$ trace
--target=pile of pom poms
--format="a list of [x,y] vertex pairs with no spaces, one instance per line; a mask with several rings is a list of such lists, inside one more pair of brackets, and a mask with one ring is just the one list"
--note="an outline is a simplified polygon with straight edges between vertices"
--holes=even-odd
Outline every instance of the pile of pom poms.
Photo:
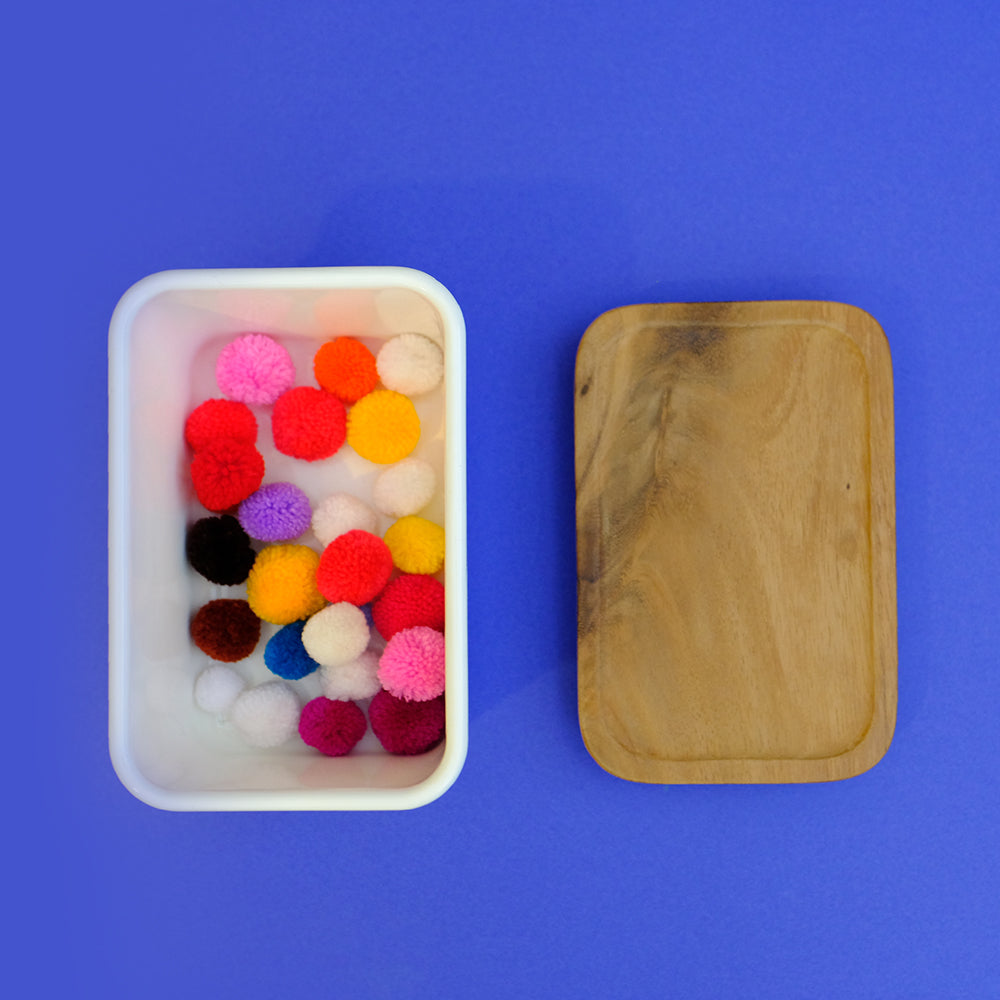
[[[190,641],[209,659],[194,683],[194,704],[228,724],[253,748],[279,747],[296,738],[328,757],[350,754],[369,730],[389,754],[420,755],[441,743],[445,735],[445,587],[436,577],[444,568],[444,529],[421,515],[438,490],[434,466],[411,454],[420,442],[421,422],[412,399],[434,390],[443,377],[443,354],[439,345],[417,333],[387,339],[376,353],[355,337],[339,335],[322,344],[312,358],[316,386],[296,385],[296,369],[288,350],[272,336],[252,332],[235,338],[218,353],[214,375],[221,395],[194,407],[183,426],[194,497],[210,514],[196,518],[185,531],[185,552],[189,565],[215,588],[245,587],[245,592],[204,601],[190,619]],[[344,443],[360,458],[381,467],[367,500],[344,491],[310,496],[288,476],[288,459],[311,463],[340,460]],[[273,448],[283,463],[280,481],[266,482],[265,459],[258,447],[258,416],[251,407],[267,407]],[[266,681],[254,684],[242,665],[262,646]]]

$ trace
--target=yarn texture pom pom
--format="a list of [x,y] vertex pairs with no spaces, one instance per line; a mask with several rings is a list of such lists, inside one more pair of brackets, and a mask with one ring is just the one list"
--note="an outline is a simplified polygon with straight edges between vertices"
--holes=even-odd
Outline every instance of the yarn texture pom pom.
[[310,617],[306,623],[302,635],[303,645],[309,656],[323,666],[334,667],[357,659],[368,646],[370,631],[363,612],[357,607],[349,603],[344,602],[330,605]]
[[360,530],[352,530],[334,539],[324,550],[321,556],[317,576],[317,583],[320,593],[332,603],[346,601],[356,605],[361,605],[370,602],[383,590],[391,575],[393,567],[393,559],[387,544],[376,535]]
[[345,439],[346,412],[343,403],[333,395],[317,388],[300,386],[283,393],[275,403],[272,414],[272,430],[275,447],[283,454],[308,461],[315,461],[329,458],[339,450]]
[[362,738],[367,728],[367,722],[361,708],[349,700],[332,700],[326,697],[317,697],[303,707],[299,722],[299,734],[306,744],[329,756],[343,756],[350,752]]
[[421,459],[409,457],[386,469],[376,479],[373,489],[373,500],[378,510],[391,517],[398,518],[417,513],[429,503],[436,488],[436,474],[432,464]]
[[193,410],[185,424],[185,441],[195,452],[211,441],[221,438],[229,439],[252,445],[256,443],[258,429],[256,419],[251,410],[243,403],[227,399],[208,399]]
[[375,695],[369,707],[369,717],[373,731],[386,751],[396,755],[415,755],[424,753],[440,743],[444,737],[446,716],[444,696],[421,702],[411,702],[396,698],[390,692],[383,690]]
[[445,548],[445,534],[443,528],[427,519],[411,514],[398,520],[385,532],[384,539],[390,550],[395,564],[401,572],[412,574],[432,574],[441,570],[444,564]]
[[426,701],[443,694],[445,687],[445,644],[443,635],[435,630],[422,625],[397,632],[389,641],[380,659],[378,677],[384,688],[396,696],[411,701]]
[[408,456],[417,444],[420,436],[420,422],[412,402],[404,395],[384,389],[373,391],[361,399],[350,411],[347,424],[347,441],[361,457],[378,464],[391,464]]
[[379,379],[375,357],[367,347],[352,337],[344,336],[323,344],[314,356],[314,374],[319,385],[347,404],[353,404],[376,388]]
[[264,458],[253,444],[220,438],[210,441],[195,453],[191,466],[191,479],[199,502],[209,510],[215,512],[222,512],[238,504],[260,487],[265,471]]
[[281,681],[271,681],[246,690],[234,701],[229,717],[230,721],[248,744],[258,748],[270,748],[283,744],[295,734],[300,714],[299,702],[292,690]]
[[378,633],[387,641],[400,631],[417,626],[425,626],[442,632],[445,624],[445,587],[432,576],[405,574],[389,582],[372,606],[373,621]]
[[416,333],[403,333],[386,341],[380,350],[377,359],[377,372],[386,388],[411,396],[421,395],[434,389],[442,380],[444,368],[444,361],[442,349],[428,338]]
[[250,545],[250,539],[235,517],[228,515],[217,517],[206,517],[198,520],[187,530],[185,547],[187,559],[192,567],[209,581],[221,585],[236,585],[245,581],[254,562],[255,554]]
[[312,518],[312,530],[318,540],[324,547],[341,535],[356,529],[374,533],[377,525],[377,516],[375,511],[363,501],[349,493],[334,493],[327,497],[315,508]]
[[318,669],[319,664],[308,655],[302,643],[302,633],[306,622],[296,621],[284,626],[269,639],[264,650],[264,663],[273,674],[287,680],[299,680]]
[[312,516],[311,506],[306,495],[299,487],[287,482],[277,482],[263,485],[239,505],[238,516],[239,522],[248,534],[255,539],[269,542],[288,541],[299,537],[309,529]]
[[306,545],[270,545],[258,554],[247,580],[247,598],[251,608],[262,620],[281,625],[308,617],[323,607],[325,601],[316,586],[316,572],[319,562],[319,555]]
[[369,648],[356,659],[337,666],[324,666],[320,672],[320,680],[324,696],[336,700],[361,700],[373,697],[382,687],[377,675],[380,654]]
[[247,601],[239,599],[219,599],[208,602],[198,610],[190,624],[190,634],[197,647],[214,659],[226,662],[234,662],[244,659],[252,653],[260,639],[260,620],[251,609]]
[[223,715],[228,712],[245,687],[244,679],[233,669],[220,663],[207,667],[197,678],[194,689],[194,699],[199,708],[211,714]]
[[237,338],[225,346],[218,357],[216,367],[216,379],[222,393],[230,399],[254,405],[269,405],[295,383],[295,368],[287,350],[271,338],[262,334],[250,333]]

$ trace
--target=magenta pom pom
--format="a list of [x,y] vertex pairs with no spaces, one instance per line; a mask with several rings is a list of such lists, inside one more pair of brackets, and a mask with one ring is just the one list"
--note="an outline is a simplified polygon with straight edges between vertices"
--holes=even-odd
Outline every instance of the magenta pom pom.
[[363,712],[354,702],[334,700],[323,697],[318,697],[307,703],[302,710],[299,722],[299,734],[306,744],[329,756],[343,756],[350,752],[362,738],[367,728],[367,723]]
[[220,353],[216,367],[216,379],[222,393],[230,399],[254,405],[270,405],[285,391],[293,385],[295,377],[294,365],[287,350],[271,338],[262,334],[246,334],[227,344]]
[[426,701],[443,694],[445,686],[445,639],[440,632],[425,626],[416,626],[396,633],[389,641],[380,660],[378,677],[384,688],[397,697],[410,701]]
[[287,482],[277,482],[263,485],[240,504],[238,512],[239,522],[250,537],[267,542],[278,542],[296,539],[309,529],[312,516],[311,506],[306,495],[299,487]]

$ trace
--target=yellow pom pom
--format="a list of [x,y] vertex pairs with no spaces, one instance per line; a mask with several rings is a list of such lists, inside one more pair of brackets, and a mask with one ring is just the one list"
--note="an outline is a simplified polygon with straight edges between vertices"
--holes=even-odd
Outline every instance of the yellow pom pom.
[[445,550],[445,534],[443,528],[436,524],[419,516],[411,515],[397,520],[385,533],[384,540],[390,551],[396,567],[404,573],[423,574],[432,574],[437,572],[443,567]]
[[308,617],[323,608],[326,602],[318,590],[316,578],[320,555],[305,545],[274,545],[265,548],[257,555],[247,581],[247,600],[257,617],[274,624],[283,625]]
[[362,398],[350,409],[347,421],[347,442],[362,457],[379,464],[389,464],[397,462],[409,455],[417,444],[420,436],[420,422],[413,404],[405,395],[389,390],[375,390]]

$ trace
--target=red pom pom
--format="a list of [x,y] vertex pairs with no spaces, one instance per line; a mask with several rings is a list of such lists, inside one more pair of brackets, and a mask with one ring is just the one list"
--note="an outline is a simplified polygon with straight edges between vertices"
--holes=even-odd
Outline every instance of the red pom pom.
[[333,700],[323,697],[318,697],[307,703],[302,710],[299,723],[299,734],[306,744],[329,756],[343,756],[350,752],[362,738],[368,726],[364,714],[358,705],[350,701]]
[[240,503],[259,488],[263,480],[265,469],[263,458],[254,445],[223,438],[210,441],[196,452],[191,464],[191,477],[198,500],[209,510],[215,512],[224,511]]
[[343,403],[334,396],[320,389],[302,386],[288,390],[275,401],[272,414],[272,428],[275,447],[284,454],[309,461],[329,458],[336,453],[344,442],[346,430],[346,411]]
[[211,399],[202,403],[192,411],[185,424],[185,441],[195,452],[213,440],[225,438],[252,445],[256,444],[257,432],[257,422],[251,410],[243,403],[222,399]]
[[444,696],[421,702],[410,702],[397,698],[383,689],[375,695],[369,707],[369,716],[373,731],[386,751],[398,755],[414,755],[426,752],[441,742],[445,733],[445,709]]
[[317,573],[317,585],[320,592],[331,603],[348,602],[359,606],[368,603],[382,591],[390,577],[393,566],[391,551],[381,538],[364,530],[356,529],[336,537],[322,553]]
[[445,621],[445,595],[443,585],[432,576],[412,574],[406,574],[398,577],[387,585],[372,607],[373,622],[384,639],[389,640],[399,631],[416,626],[425,626],[443,632]]

